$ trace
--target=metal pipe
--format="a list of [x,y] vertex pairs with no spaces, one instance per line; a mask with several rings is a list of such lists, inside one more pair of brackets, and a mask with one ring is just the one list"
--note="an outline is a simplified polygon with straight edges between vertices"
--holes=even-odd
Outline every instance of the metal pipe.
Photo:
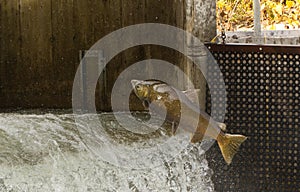
[[261,35],[261,21],[260,8],[261,10],[260,4],[260,0],[253,0],[254,17],[254,36],[256,37],[260,37]]

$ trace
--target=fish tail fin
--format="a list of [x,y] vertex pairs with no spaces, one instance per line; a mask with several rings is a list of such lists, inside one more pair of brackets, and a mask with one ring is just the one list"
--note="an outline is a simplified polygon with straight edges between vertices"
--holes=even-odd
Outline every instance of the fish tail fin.
[[234,156],[237,152],[240,146],[240,145],[248,138],[242,135],[236,135],[226,134],[224,135],[219,135],[218,139],[217,139],[219,147],[223,156],[223,157],[227,164],[229,164],[231,163]]

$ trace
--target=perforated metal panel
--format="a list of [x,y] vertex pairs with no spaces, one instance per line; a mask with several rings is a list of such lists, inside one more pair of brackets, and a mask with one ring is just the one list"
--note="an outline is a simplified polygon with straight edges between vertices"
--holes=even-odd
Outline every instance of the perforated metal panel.
[[[243,134],[249,137],[247,141],[243,144],[238,154],[234,159],[233,163],[229,166],[217,160],[222,158],[216,147],[210,151],[209,156],[213,159],[210,164],[214,171],[214,179],[215,187],[217,191],[286,191],[300,191],[300,172],[299,168],[300,158],[300,76],[300,47],[282,46],[228,45],[221,45],[207,44],[207,46],[217,61],[223,74],[227,93],[227,101],[225,122],[228,128],[228,132]],[[210,71],[212,66],[208,66],[208,76],[214,82],[214,86],[218,86],[219,82]],[[208,89],[207,104],[207,109],[210,113],[211,102],[210,93]],[[218,119],[218,114],[213,118]]]

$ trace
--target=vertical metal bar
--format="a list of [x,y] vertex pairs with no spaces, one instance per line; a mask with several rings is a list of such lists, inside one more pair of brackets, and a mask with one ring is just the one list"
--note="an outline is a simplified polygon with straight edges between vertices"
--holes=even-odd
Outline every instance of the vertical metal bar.
[[261,35],[261,23],[260,8],[261,10],[260,5],[260,0],[253,0],[254,17],[254,36],[256,37],[260,37]]
[[[102,93],[103,91],[106,96],[107,91],[106,90],[106,74],[104,66],[105,66],[105,59],[103,50],[98,50],[98,77],[99,92],[100,104],[100,110],[104,110],[106,106],[103,105],[105,105],[105,101],[104,103],[102,98],[101,100],[103,93]],[[101,74],[102,72],[102,76],[101,78]],[[103,86],[102,88],[100,87]]]
[[[103,69],[105,62],[104,54],[102,50],[80,50],[79,57],[81,64],[81,69],[80,73],[81,77],[81,95],[82,93],[81,108],[83,113],[88,113],[91,108],[91,102],[93,102],[90,97],[91,91],[89,88],[89,84],[94,76],[96,75],[100,76],[101,72],[104,73]],[[103,79],[98,78],[98,81],[100,88],[104,82],[106,78],[104,75]],[[96,74],[93,73],[92,70],[95,72],[94,70],[98,70]],[[100,92],[100,99],[101,97],[101,89]],[[105,92],[104,88],[102,88]],[[102,69],[102,71],[99,70]]]
[[84,50],[80,50],[80,62],[82,62],[81,64],[82,68],[81,66],[81,72],[82,88],[82,106],[83,112],[86,112],[87,108],[87,92],[86,79],[87,81],[86,72],[86,64],[84,56],[85,56],[86,51]]

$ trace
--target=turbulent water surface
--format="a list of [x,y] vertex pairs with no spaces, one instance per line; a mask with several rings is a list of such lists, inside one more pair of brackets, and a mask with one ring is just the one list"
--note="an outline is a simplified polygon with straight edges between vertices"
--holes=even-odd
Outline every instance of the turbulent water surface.
[[[158,191],[213,191],[213,185],[211,179],[212,172],[208,167],[203,150],[197,145],[186,144],[178,137],[176,142],[183,143],[184,148],[175,156],[174,153],[164,154],[164,142],[171,138],[167,127],[158,129],[152,133],[145,135],[132,133],[121,126],[116,119],[113,114],[107,113],[92,115],[81,115],[86,120],[100,124],[103,129],[93,128],[90,123],[86,126],[85,122],[75,121],[80,115],[69,114],[59,111],[53,111],[46,113],[28,111],[16,113],[0,113],[0,191],[68,191],[72,192],[93,191],[131,191],[135,192]],[[132,116],[128,114],[122,115],[130,124]],[[135,114],[141,121],[148,116],[144,114]],[[165,148],[165,151],[171,151],[178,148],[172,146]],[[144,123],[141,129],[151,126]]]

